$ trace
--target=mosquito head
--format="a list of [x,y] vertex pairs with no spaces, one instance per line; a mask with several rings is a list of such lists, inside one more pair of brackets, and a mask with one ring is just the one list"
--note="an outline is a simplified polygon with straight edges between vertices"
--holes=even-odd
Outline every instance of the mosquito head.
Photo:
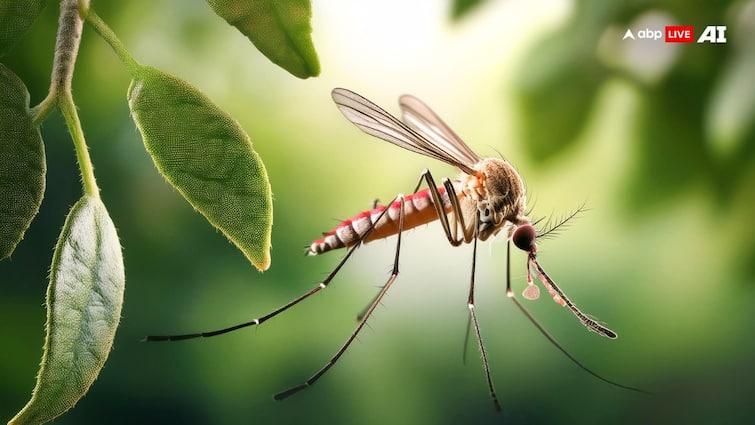
[[532,224],[526,224],[517,227],[514,231],[511,238],[515,246],[522,250],[531,254],[536,253],[537,248],[536,244],[537,232],[535,228]]

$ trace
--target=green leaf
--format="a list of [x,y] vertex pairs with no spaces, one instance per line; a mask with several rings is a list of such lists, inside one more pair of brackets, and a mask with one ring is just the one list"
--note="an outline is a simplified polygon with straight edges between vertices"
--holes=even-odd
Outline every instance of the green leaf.
[[458,21],[465,17],[473,10],[482,4],[485,0],[453,0],[452,4],[451,17],[453,21]]
[[[712,181],[716,171],[705,142],[704,124],[706,96],[711,91],[712,83],[710,76],[706,81],[685,71],[672,73],[664,79],[663,84],[645,93],[637,109],[632,148],[634,168],[630,173],[622,210],[633,219],[637,219],[639,214],[649,214],[660,206],[669,205],[701,182]],[[731,188],[720,187],[716,189],[717,195],[724,197]],[[737,176],[738,170],[726,170],[726,176]],[[688,96],[680,105],[679,92]]]
[[269,59],[295,76],[301,78],[316,76],[320,73],[319,61],[311,37],[311,6],[309,0],[206,0],[215,13],[235,27],[243,34]]
[[600,0],[577,0],[569,18],[563,25],[547,35],[532,47],[521,63],[515,84],[522,114],[523,145],[533,159],[541,163],[558,155],[575,143],[588,122],[599,91],[610,75],[608,70],[598,59],[596,52],[599,41],[605,33],[605,28],[615,22],[628,6],[623,2],[608,2]]
[[16,0],[0,0],[0,22],[3,24],[0,27],[0,57],[7,53],[18,40],[32,24],[46,4],[46,0],[26,0],[22,1]]
[[184,81],[153,68],[142,67],[137,70],[128,92],[129,105],[135,122],[141,133],[145,146],[161,174],[201,213],[233,242],[260,271],[266,270],[270,263],[270,241],[272,222],[272,197],[266,170],[258,154],[253,150],[251,140],[238,123],[197,89]]
[[22,81],[4,65],[0,64],[0,200],[0,260],[10,256],[38,211],[44,194],[46,167],[43,142],[38,127],[33,124],[29,104],[29,94]]
[[40,424],[51,420],[73,407],[86,392],[96,378],[108,357],[120,318],[125,280],[121,249],[116,231],[105,207],[98,197],[83,196],[72,208],[67,217],[53,256],[50,280],[47,293],[47,333],[42,360],[35,388],[30,401],[9,423],[9,425]]
[[[605,78],[605,73],[600,65],[592,58],[581,55],[557,42],[540,44],[540,48],[533,50],[527,66],[520,76],[517,96],[521,111],[523,138],[523,146],[534,160],[547,160],[559,154],[575,142],[590,116],[595,98]],[[576,56],[581,59],[571,59]]]
[[755,48],[742,49],[742,51],[729,61],[728,65],[722,70],[715,89],[712,93],[708,113],[706,117],[706,132],[709,136],[707,141],[713,153],[722,158],[728,158],[743,152],[747,140],[752,137],[755,118],[755,86],[752,82],[752,78],[755,73]]

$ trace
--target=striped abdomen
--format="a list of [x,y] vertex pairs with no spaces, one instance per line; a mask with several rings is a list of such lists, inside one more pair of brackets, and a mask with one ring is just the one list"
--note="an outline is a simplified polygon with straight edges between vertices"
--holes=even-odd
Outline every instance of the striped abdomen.
[[[390,236],[398,233],[399,221],[399,216],[401,204],[398,200],[387,206],[380,206],[361,213],[339,224],[335,229],[323,234],[322,238],[313,241],[307,251],[307,255],[317,255],[335,249],[352,246],[360,239],[385,209],[389,209],[375,226],[368,236],[363,239],[364,243]],[[429,189],[425,189],[413,194],[404,197],[404,220],[403,229],[407,230],[438,219],[438,215],[433,203]],[[439,187],[438,191],[446,211],[450,212],[452,207],[444,187]]]

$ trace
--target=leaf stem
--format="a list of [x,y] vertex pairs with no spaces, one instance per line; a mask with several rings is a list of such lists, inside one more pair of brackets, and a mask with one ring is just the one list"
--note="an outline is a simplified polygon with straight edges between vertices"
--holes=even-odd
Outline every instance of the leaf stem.
[[31,109],[32,122],[35,126],[39,127],[49,114],[53,110],[54,110],[58,103],[58,95],[51,90],[50,90],[47,95],[45,99],[37,105],[32,108]]
[[84,17],[96,32],[108,43],[119,58],[124,64],[132,75],[135,75],[141,66],[128,52],[123,43],[119,40],[115,34],[99,16],[95,13],[93,9],[89,8]]
[[64,118],[74,143],[78,162],[81,174],[84,193],[92,197],[99,198],[99,191],[94,174],[93,168],[84,136],[83,132],[72,96],[70,91],[64,91],[59,98],[59,107]]

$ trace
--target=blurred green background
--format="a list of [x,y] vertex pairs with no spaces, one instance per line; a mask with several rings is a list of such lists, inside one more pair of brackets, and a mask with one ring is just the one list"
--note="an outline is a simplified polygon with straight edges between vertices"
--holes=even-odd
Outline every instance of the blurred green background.
[[[752,222],[755,211],[753,99],[755,5],[751,2],[712,2],[706,7],[680,2],[523,1],[485,2],[455,21],[446,2],[377,2],[313,1],[313,36],[323,69],[320,78],[300,81],[268,62],[238,32],[213,15],[202,1],[93,2],[136,59],[174,74],[196,85],[241,122],[267,166],[274,194],[272,269],[261,275],[161,178],[145,151],[125,104],[129,75],[103,41],[86,26],[73,87],[103,198],[120,233],[128,278],[123,317],[109,361],[86,397],[54,423],[287,423],[442,424],[500,422],[515,423],[743,423],[755,417],[755,337],[755,247]],[[542,265],[577,304],[621,335],[613,342],[589,333],[566,311],[544,297],[526,305],[573,355],[605,377],[654,392],[650,397],[611,387],[578,369],[545,340],[505,296],[505,244],[500,240],[480,244],[477,271],[477,309],[503,413],[493,412],[476,350],[461,364],[471,249],[449,247],[437,223],[406,233],[399,279],[354,345],[317,385],[283,402],[272,401],[272,394],[303,381],[325,363],[355,327],[354,318],[389,275],[395,238],[363,246],[326,291],[262,326],[207,340],[148,344],[139,342],[144,335],[210,330],[257,318],[316,285],[338,261],[339,252],[307,259],[302,248],[342,219],[413,188],[422,168],[430,168],[436,177],[456,175],[454,169],[361,134],[338,113],[328,94],[337,85],[355,90],[397,114],[397,96],[409,92],[428,102],[481,156],[505,156],[526,179],[533,217],[567,214],[585,201],[589,209],[557,237],[540,243]],[[0,413],[10,419],[29,399],[41,354],[47,274],[54,244],[67,212],[81,193],[73,148],[62,120],[56,113],[42,126],[48,161],[47,189],[41,211],[11,259],[0,262]],[[54,1],[4,62],[26,82],[34,105],[47,94],[58,9]],[[667,25],[728,25],[727,45],[680,45],[620,40],[625,30]],[[525,287],[525,255],[516,252],[512,265],[517,294]]]

